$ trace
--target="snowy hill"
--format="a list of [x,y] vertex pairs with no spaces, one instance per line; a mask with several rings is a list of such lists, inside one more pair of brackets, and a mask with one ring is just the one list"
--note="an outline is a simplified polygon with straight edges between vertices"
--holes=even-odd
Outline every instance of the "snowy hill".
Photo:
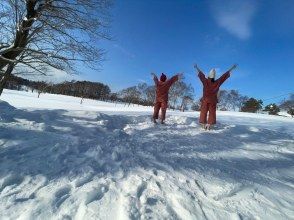
[[153,108],[138,106],[130,106],[87,100],[81,105],[80,99],[61,95],[42,94],[38,100],[37,94],[5,90],[0,102],[0,219],[159,219],[294,219],[294,119],[284,117],[233,112],[218,112],[219,123],[213,132],[202,131],[197,123],[199,114],[194,112],[168,112],[167,125],[154,126],[149,119]]

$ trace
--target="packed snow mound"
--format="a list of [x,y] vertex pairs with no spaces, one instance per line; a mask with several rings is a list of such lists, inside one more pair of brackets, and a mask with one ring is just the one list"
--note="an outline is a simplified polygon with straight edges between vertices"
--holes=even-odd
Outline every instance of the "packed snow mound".
[[[130,112],[126,108],[99,102],[104,106],[102,112],[95,103],[90,110],[77,110],[78,98],[69,98],[64,104],[64,109],[44,108],[41,103],[62,103],[64,96],[49,96],[38,99],[30,94],[22,92],[15,95],[11,93],[4,96],[9,103],[0,101],[0,219],[186,219],[292,219],[294,215],[294,122],[290,118],[228,113],[219,116],[219,123],[213,131],[208,132],[201,129],[197,123],[198,115],[194,113],[169,112],[166,125],[155,125],[150,122],[150,110],[142,113],[142,107],[132,107]],[[28,110],[20,108],[38,104],[38,110],[32,107]],[[23,96],[23,104],[19,101],[18,96]]]
[[10,105],[6,102],[0,100],[0,114],[1,112],[0,117],[0,121],[8,121],[6,122],[10,121],[10,123],[13,119],[13,115],[15,115],[12,113],[16,111],[16,107],[15,109],[14,107]]
[[7,102],[0,100],[0,106],[2,113],[8,112],[12,110],[12,111],[16,109],[16,108],[8,104]]

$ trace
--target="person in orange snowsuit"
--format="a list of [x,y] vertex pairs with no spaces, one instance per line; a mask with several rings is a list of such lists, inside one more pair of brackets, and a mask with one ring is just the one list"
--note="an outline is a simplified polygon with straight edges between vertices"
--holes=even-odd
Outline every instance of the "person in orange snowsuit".
[[161,108],[161,115],[160,120],[161,118],[161,122],[163,125],[165,120],[166,114],[166,112],[168,104],[168,95],[170,87],[180,78],[181,78],[183,74],[178,74],[174,76],[169,79],[167,79],[167,76],[163,73],[161,74],[160,79],[159,81],[157,77],[154,73],[151,73],[151,76],[152,74],[156,89],[156,100],[154,105],[153,122],[156,123],[159,116],[159,112]]
[[[201,103],[200,116],[199,121],[203,128],[207,130],[210,130],[211,126],[216,123],[216,110],[218,99],[217,95],[220,87],[230,76],[230,72],[238,66],[236,65],[232,66],[229,70],[222,75],[219,79],[215,80],[216,73],[215,69],[212,69],[209,74],[207,79],[205,76],[203,72],[199,69],[197,65],[194,65],[194,67],[198,72],[198,76],[203,85],[203,95],[201,99]],[[208,115],[208,120],[207,117],[207,113]]]

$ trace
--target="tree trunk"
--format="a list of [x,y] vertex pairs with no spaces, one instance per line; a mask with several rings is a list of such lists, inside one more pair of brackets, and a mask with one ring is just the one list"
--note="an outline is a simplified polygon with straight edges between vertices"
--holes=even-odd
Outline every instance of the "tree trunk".
[[2,76],[1,74],[0,83],[0,97],[3,91],[7,81],[13,70],[14,66],[14,64],[9,64],[6,70]]
[[[16,32],[14,41],[12,47],[6,50],[2,51],[0,55],[6,59],[0,59],[0,70],[2,70],[7,65],[12,65],[12,62],[7,60],[15,60],[24,50],[27,44],[30,29],[32,26],[35,20],[34,19],[37,15],[37,11],[34,9],[37,3],[37,1],[28,1],[27,4],[26,20],[22,20],[19,25],[20,25],[20,27]],[[0,89],[0,96],[3,89],[1,90],[1,86]]]

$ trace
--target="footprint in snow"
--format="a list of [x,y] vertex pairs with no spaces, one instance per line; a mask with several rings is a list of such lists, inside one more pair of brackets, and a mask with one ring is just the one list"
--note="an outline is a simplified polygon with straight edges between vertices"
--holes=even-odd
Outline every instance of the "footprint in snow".
[[79,187],[83,186],[88,183],[92,181],[93,177],[93,175],[91,174],[89,175],[87,175],[80,178],[75,182],[75,187]]
[[140,198],[145,190],[146,190],[147,187],[146,182],[144,182],[138,187],[137,192],[137,198]]
[[153,206],[157,204],[158,200],[159,199],[149,197],[149,199],[148,197],[146,203],[151,206]]
[[62,218],[62,220],[72,220],[72,217],[68,215],[63,215]]
[[160,190],[162,189],[161,184],[157,181],[156,180],[156,184]]
[[218,195],[213,197],[214,200],[218,201],[228,198],[232,197],[236,195],[243,190],[241,185],[237,185],[235,186],[234,186],[230,189],[229,190]]
[[15,202],[21,202],[19,203],[24,202],[25,202],[32,199],[36,199],[34,198],[36,197],[34,193],[32,193],[29,197],[23,198],[19,198],[15,199]]
[[55,192],[55,197],[53,203],[53,207],[56,209],[58,209],[66,199],[70,196],[71,188],[68,186],[66,186],[60,189]]
[[18,185],[22,182],[23,178],[17,175],[16,175],[12,174],[14,175],[9,175],[9,176],[5,178],[0,186],[0,192],[1,192],[7,187],[11,186]]
[[99,201],[100,200],[104,197],[105,193],[107,193],[109,189],[108,186],[104,185],[100,186],[100,188],[96,189],[94,189],[94,190],[87,193],[87,196],[85,201],[85,205],[87,205],[95,201]]

